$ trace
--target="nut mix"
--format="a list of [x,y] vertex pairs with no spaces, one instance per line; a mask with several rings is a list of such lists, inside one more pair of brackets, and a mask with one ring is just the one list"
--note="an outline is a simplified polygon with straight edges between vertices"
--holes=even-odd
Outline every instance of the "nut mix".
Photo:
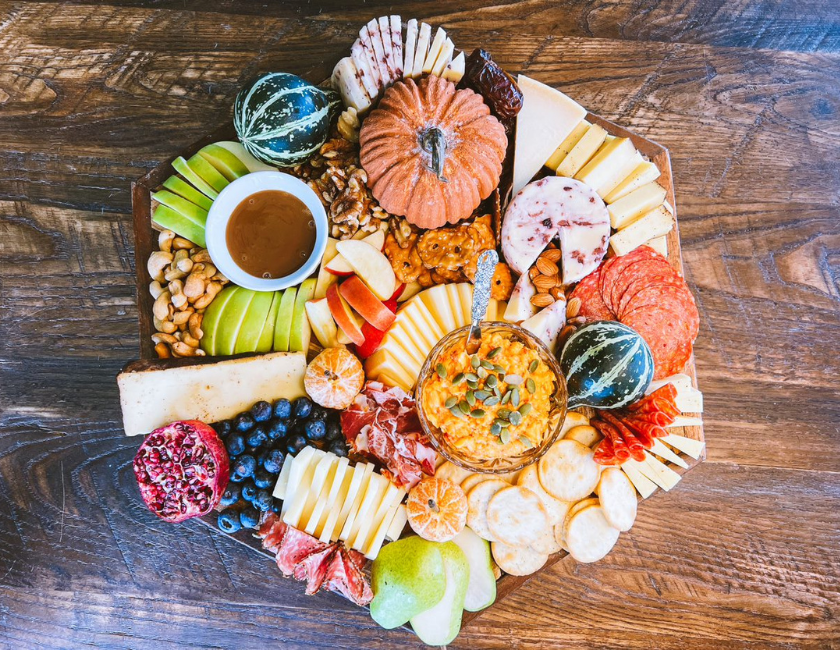
[[359,231],[371,233],[379,229],[382,221],[391,216],[381,208],[367,187],[367,174],[360,166],[358,145],[342,137],[333,137],[324,143],[318,153],[305,163],[292,168],[292,173],[306,182],[320,198],[326,209],[331,228],[331,236],[340,239],[352,238]]
[[529,272],[529,276],[537,292],[531,298],[531,302],[535,307],[542,308],[552,305],[556,300],[563,299],[565,295],[557,264],[561,256],[561,251],[552,244],[542,252]]
[[147,263],[148,272],[151,277],[150,292],[155,299],[153,310],[155,333],[152,337],[159,358],[204,356],[204,352],[199,346],[203,333],[201,327],[204,311],[229,280],[219,273],[206,250],[183,238],[177,236],[170,230],[160,232],[158,240],[159,250],[152,253]]

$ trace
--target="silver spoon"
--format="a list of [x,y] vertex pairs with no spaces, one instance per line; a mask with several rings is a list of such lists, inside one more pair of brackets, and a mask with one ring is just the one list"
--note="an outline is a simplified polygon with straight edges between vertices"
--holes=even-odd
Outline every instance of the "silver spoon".
[[475,279],[471,312],[471,324],[466,343],[467,354],[473,354],[478,351],[481,341],[481,323],[486,313],[491,293],[491,281],[498,263],[498,253],[492,249],[483,252],[479,257]]

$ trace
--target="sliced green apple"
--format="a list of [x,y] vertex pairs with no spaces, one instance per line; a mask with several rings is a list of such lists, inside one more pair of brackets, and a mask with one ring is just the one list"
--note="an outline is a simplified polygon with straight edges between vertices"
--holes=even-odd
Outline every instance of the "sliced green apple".
[[164,181],[163,186],[174,193],[179,195],[207,211],[212,207],[212,200],[197,190],[178,176],[174,175]]
[[293,320],[295,301],[297,293],[297,288],[291,287],[284,291],[278,308],[278,312],[274,327],[273,344],[274,351],[289,351],[289,343]]
[[206,182],[195,172],[189,166],[187,160],[179,155],[172,163],[173,168],[182,175],[198,190],[211,199],[217,198],[218,192]]
[[199,224],[193,221],[179,212],[161,203],[154,208],[152,219],[155,223],[165,229],[171,230],[180,236],[193,242],[202,248],[206,248],[205,229],[204,224]]
[[248,168],[232,153],[228,150],[215,144],[210,144],[199,150],[198,154],[204,158],[216,168],[228,181],[232,181],[249,173]]
[[283,294],[282,291],[273,292],[272,303],[257,345],[256,352],[271,352],[273,345],[275,324]]
[[240,142],[230,141],[219,141],[214,144],[220,147],[226,149],[232,153],[245,165],[249,172],[264,171],[277,171],[277,167],[268,165],[258,160],[252,155],[247,150]]
[[192,221],[197,225],[205,227],[208,211],[180,196],[167,190],[162,190],[152,194],[153,199],[175,210]]
[[305,304],[313,297],[317,279],[311,278],[302,282],[298,289],[295,303],[289,343],[289,351],[296,352],[307,352],[309,348],[312,331],[306,313]]
[[220,192],[230,183],[215,167],[199,154],[195,154],[187,160],[188,166],[203,180],[212,187],[215,191]]
[[452,541],[462,549],[469,563],[469,582],[467,588],[464,605],[464,609],[474,612],[482,610],[492,605],[496,598],[496,579],[493,568],[493,563],[490,544],[466,526]]
[[204,334],[201,340],[201,348],[209,355],[214,357],[217,353],[217,342],[220,329],[222,325],[227,304],[234,295],[240,289],[238,286],[230,285],[222,290],[209,305],[205,311],[201,326]]
[[274,292],[254,292],[254,296],[249,306],[238,332],[234,349],[235,354],[258,351],[257,350],[273,299]]
[[240,287],[238,291],[234,294],[226,306],[223,320],[217,334],[216,350],[218,355],[231,355],[235,353],[236,344],[239,332],[244,322],[249,307],[255,296],[256,292]]
[[439,545],[439,549],[443,562],[446,582],[444,594],[438,603],[426,610],[410,618],[410,622],[414,631],[423,642],[431,646],[444,646],[454,641],[460,630],[467,588],[469,583],[470,567],[466,556],[459,546],[452,542],[447,542]]

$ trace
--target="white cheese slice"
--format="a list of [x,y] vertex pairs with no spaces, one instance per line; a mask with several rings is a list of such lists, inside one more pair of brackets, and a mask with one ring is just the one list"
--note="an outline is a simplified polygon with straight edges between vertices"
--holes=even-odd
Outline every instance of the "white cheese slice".
[[637,169],[639,165],[643,164],[644,160],[642,156],[639,152],[634,150],[632,156],[616,169],[609,179],[606,180],[598,190],[598,194],[604,199],[608,196],[630,175]]
[[559,333],[564,327],[566,320],[566,303],[565,299],[558,299],[553,304],[544,308],[535,315],[521,323],[521,327],[531,332],[541,340],[552,352],[556,351]]
[[513,182],[512,191],[514,196],[536,175],[554,152],[584,118],[588,111],[563,93],[524,75],[518,75],[518,84],[523,95],[523,105],[517,117]]
[[555,173],[559,176],[574,177],[595,154],[605,141],[607,134],[606,130],[596,124],[592,124],[569,152],[558,166]]
[[364,362],[367,375],[371,378],[378,379],[384,383],[410,389],[416,381],[417,375],[412,364],[411,368],[404,367],[396,355],[397,349],[395,345],[393,348],[380,348]]
[[627,465],[634,467],[642,474],[666,491],[670,491],[681,479],[680,475],[675,472],[660,461],[645,451],[645,461],[639,462],[631,459],[625,462],[622,466]]
[[[416,306],[416,313],[426,327],[429,337],[433,340],[432,348],[446,333],[441,325],[437,321],[425,302],[420,298],[422,292],[410,302]],[[406,313],[416,324],[418,324],[411,313]],[[404,309],[408,312],[408,304]]]
[[523,273],[518,279],[504,313],[504,319],[509,322],[517,323],[527,320],[536,314],[538,310],[531,302],[531,298],[536,294],[536,290],[527,273]]
[[351,58],[355,66],[362,84],[369,98],[373,99],[378,96],[380,88],[378,78],[378,67],[375,75],[371,67],[371,62],[368,58],[364,47],[358,38],[353,44],[351,48]]
[[285,459],[273,491],[273,497],[283,500],[285,499],[289,478],[295,457],[291,455],[287,455]]
[[639,166],[613,190],[605,197],[605,202],[609,204],[614,202],[638,188],[654,181],[660,176],[660,171],[653,162],[642,162]]
[[377,88],[382,90],[387,84],[387,77],[382,76],[381,70],[374,47],[373,40],[366,24],[359,30],[359,41],[362,47],[373,79]]
[[421,23],[416,47],[412,73],[413,78],[419,77],[423,72],[423,67],[428,53],[431,40],[431,26],[426,23]]
[[446,285],[437,285],[426,290],[418,296],[426,306],[443,331],[444,336],[456,328],[456,324],[449,300]]
[[422,73],[431,73],[438,56],[442,49],[447,38],[445,30],[439,27],[431,44],[427,55],[422,67]]
[[385,485],[376,501],[368,512],[355,534],[350,541],[350,547],[365,554],[368,547],[389,509],[399,503],[405,495],[404,491],[398,488],[385,478]]
[[336,500],[344,481],[345,475],[349,466],[349,458],[341,457],[332,465],[326,480],[321,496],[317,502],[305,529],[307,533],[319,537],[322,532],[330,513],[336,506]]
[[431,350],[443,335],[438,335],[434,332],[424,316],[419,310],[419,306],[426,306],[418,300],[412,300],[401,308],[394,323],[393,327],[397,325],[412,333],[412,337],[416,342],[418,346],[421,350]]
[[612,228],[620,230],[628,226],[636,219],[662,205],[666,194],[665,189],[656,183],[650,183],[640,187],[608,206]]
[[651,481],[643,475],[634,467],[629,466],[626,462],[620,466],[622,470],[626,474],[640,495],[645,499],[655,492],[656,488],[656,484]]
[[369,510],[379,499],[387,486],[388,481],[383,477],[374,471],[368,476],[368,480],[364,482],[363,488],[357,498],[358,502],[357,507],[352,508],[339,535],[340,540],[346,542],[349,547],[350,541],[358,530],[364,517],[368,516]]
[[654,439],[653,445],[650,449],[650,452],[658,456],[664,460],[668,461],[686,469],[688,468],[688,464],[658,439]]
[[318,463],[315,469],[306,500],[298,520],[298,527],[311,535],[317,523],[317,518],[313,517],[318,502],[326,499],[330,486],[327,481],[332,474],[339,457],[331,453],[327,453]]
[[648,246],[664,257],[667,257],[668,253],[667,236],[663,234],[663,236],[655,238],[651,240],[647,243]]
[[456,328],[461,326],[464,324],[466,317],[463,308],[460,293],[459,293],[457,284],[448,284],[443,286],[445,287]]
[[673,384],[678,391],[684,388],[692,388],[693,386],[692,381],[689,375],[682,373],[678,373],[659,380],[652,380],[645,394],[650,394],[662,387],[669,384]]
[[390,22],[387,16],[378,17],[378,25],[380,38],[384,55],[385,63],[389,73],[389,81],[393,81],[402,77],[397,74],[397,67],[393,51],[392,40],[390,29]]
[[489,301],[484,321],[496,321],[503,320],[502,316],[505,312],[508,304],[503,301],[498,301],[492,298]]
[[638,153],[629,138],[616,138],[605,143],[596,153],[592,159],[579,171],[575,177],[593,188],[603,198],[602,188],[609,183],[615,185],[615,177],[621,173],[625,165],[634,158],[634,154]]
[[407,522],[407,510],[404,504],[401,504],[398,508],[390,525],[386,533],[386,538],[391,541],[395,541],[400,538]]
[[400,15],[391,15],[389,19],[390,24],[391,46],[395,68],[396,79],[402,79],[404,69],[403,54],[402,25]]
[[308,465],[314,457],[317,450],[315,447],[307,446],[298,453],[290,467],[289,477],[286,483],[285,493],[283,497],[284,501],[281,514],[285,514],[291,506],[296,492],[299,487],[302,475]]
[[689,427],[694,426],[702,426],[702,418],[698,417],[683,416],[681,415],[676,417],[674,422],[666,427],[667,428]]
[[451,60],[442,73],[443,78],[457,84],[462,78],[465,72],[465,56],[464,52],[460,52],[456,57]]
[[698,459],[702,453],[705,443],[691,438],[674,434],[670,434],[659,439],[669,445],[695,459]]
[[[463,326],[472,323],[472,313],[473,285],[469,283],[465,282],[455,284],[460,300],[461,311],[463,318],[459,326]],[[490,306],[488,302],[488,308],[485,317],[490,313]]]
[[343,519],[349,511],[361,485],[365,472],[366,464],[362,463],[345,469],[344,477],[334,501],[333,505],[330,509],[326,520],[318,533],[319,540],[324,543],[329,543],[336,540],[341,528],[338,524],[339,520],[343,523]]
[[587,120],[582,120],[572,131],[551,156],[544,165],[554,171],[586,132],[591,125]]
[[454,45],[451,39],[447,38],[444,43],[430,73],[437,76],[442,76],[444,70],[451,60],[454,49]]
[[400,505],[394,505],[388,510],[371,537],[371,538],[364,550],[364,554],[367,559],[374,560],[377,556],[384,542],[390,525],[393,521],[395,515]]
[[663,386],[670,384],[674,386],[677,392],[675,402],[678,409],[684,413],[703,413],[703,404],[702,393],[693,387],[691,378],[687,374],[679,373],[651,383],[645,394],[651,394]]
[[338,62],[333,71],[331,81],[333,88],[339,92],[345,105],[356,109],[358,113],[363,113],[372,105],[361,80],[361,76],[351,58],[346,56]]
[[[309,463],[296,475],[293,470],[287,492],[287,499],[284,503],[284,510],[281,514],[284,522],[294,527],[298,527],[300,519],[307,501],[315,473],[322,459],[326,456],[325,452],[316,449]],[[290,502],[290,507],[285,508],[286,501]],[[296,478],[300,478],[297,482],[293,483]]]
[[403,77],[408,78],[413,76],[413,66],[415,51],[417,45],[418,35],[418,25],[416,19],[410,19],[406,25],[406,30],[405,45],[403,51],[404,58],[403,61]]
[[610,245],[614,253],[619,256],[624,255],[654,238],[665,235],[673,229],[674,223],[673,216],[665,210],[655,210],[648,213],[614,235],[610,239]]
[[381,36],[379,26],[378,20],[375,18],[370,20],[366,27],[376,64],[378,67],[380,80],[383,87],[387,87],[391,82],[391,76],[387,64]]
[[342,537],[345,531],[349,534],[349,531],[361,505],[368,488],[371,478],[374,474],[375,467],[370,463],[365,463],[362,470],[361,482],[351,502],[343,514],[345,516],[340,516],[334,531],[334,538],[343,540],[347,537]]
[[303,381],[306,365],[305,354],[279,352],[253,357],[220,361],[199,365],[123,372],[117,377],[125,434],[130,435],[145,434],[177,420],[198,420],[204,422],[217,422],[231,417],[250,408],[256,396],[271,402],[281,398],[293,399],[305,395]]
[[425,349],[425,346],[421,349],[414,337],[412,332],[408,332],[399,324],[395,322],[387,332],[380,345],[390,350],[393,345],[402,348],[417,366],[422,366],[431,348]]

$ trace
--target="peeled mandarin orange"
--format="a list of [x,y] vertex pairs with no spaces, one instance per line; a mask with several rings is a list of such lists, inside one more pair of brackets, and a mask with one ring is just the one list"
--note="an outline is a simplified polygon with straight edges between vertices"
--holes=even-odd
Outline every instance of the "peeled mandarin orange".
[[304,384],[307,393],[314,402],[326,408],[344,409],[349,407],[364,385],[365,376],[362,364],[356,356],[344,348],[328,348],[321,352],[308,366],[305,373]]
[[426,478],[416,485],[409,493],[406,505],[409,525],[421,537],[429,541],[442,542],[451,540],[465,528],[468,508],[466,495],[460,486],[446,479],[438,478]]

